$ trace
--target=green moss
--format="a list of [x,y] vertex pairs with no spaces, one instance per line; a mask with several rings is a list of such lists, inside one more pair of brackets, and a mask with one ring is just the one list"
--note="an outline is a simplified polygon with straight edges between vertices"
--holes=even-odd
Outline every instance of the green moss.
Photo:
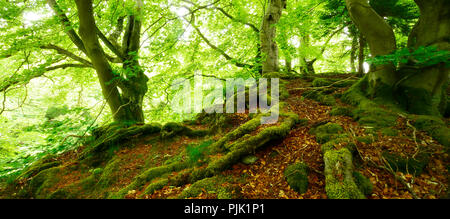
[[188,161],[192,164],[195,165],[199,165],[205,162],[205,156],[208,152],[209,151],[209,147],[213,142],[212,140],[208,140],[208,141],[201,142],[200,144],[191,144],[186,147],[186,153],[188,157]]
[[328,86],[335,82],[335,80],[332,80],[324,78],[315,78],[312,82],[312,86],[315,87],[319,87]]
[[338,150],[330,150],[326,151],[324,155],[325,169],[324,173],[325,175],[325,181],[326,183],[325,188],[328,198],[333,199],[360,199],[365,198],[362,192],[360,191],[353,178],[353,171],[352,156],[350,151],[346,147]]
[[383,128],[382,130],[381,128],[381,132],[383,135],[390,136],[398,136],[399,132],[397,129],[391,128]]
[[168,184],[168,179],[161,179],[157,181],[148,185],[145,189],[142,195],[140,196],[142,197],[146,195],[150,195],[154,193],[156,190],[160,190],[161,189]]
[[413,125],[418,129],[426,132],[432,137],[436,140],[443,145],[447,147],[450,147],[450,130],[447,126],[440,118],[432,116],[419,115],[415,115],[411,117],[414,120]]
[[338,148],[337,145],[341,145],[339,146],[342,147],[346,148],[351,152],[353,153],[356,152],[356,147],[355,145],[347,135],[338,135],[338,137],[323,144],[322,143],[321,149],[323,153],[327,152],[327,151],[336,149]]
[[301,95],[304,96],[306,98],[314,100],[324,105],[331,106],[335,105],[336,104],[336,100],[335,99],[332,95],[326,94],[323,93],[323,92],[316,90],[308,90],[310,91],[306,91]]
[[258,159],[259,158],[254,155],[247,155],[249,156],[245,156],[241,161],[243,163],[247,165],[249,165],[255,163]]
[[404,157],[394,153],[384,152],[382,155],[386,160],[394,171],[400,171],[400,172],[412,174],[417,176],[421,174],[429,162],[430,160],[430,155],[426,153],[422,152],[419,152],[415,158]]
[[332,116],[346,116],[353,117],[353,109],[350,107],[334,107],[330,112],[329,114]]
[[183,199],[193,197],[197,197],[201,192],[205,191],[209,193],[216,193],[216,192],[223,182],[225,182],[223,177],[215,176],[214,177],[206,178],[198,181],[193,184],[189,187],[182,191],[182,192],[179,197]]
[[305,193],[307,191],[308,185],[308,166],[304,163],[297,163],[290,165],[285,169],[284,174],[289,185],[293,190],[301,194]]
[[116,193],[111,195],[110,197],[113,198],[123,198],[128,192],[129,191],[139,189],[146,183],[152,180],[165,174],[173,172],[182,170],[189,166],[184,162],[180,162],[164,166],[160,166],[149,169],[145,171],[136,177],[135,177],[134,181]]
[[102,173],[98,182],[98,184],[100,187],[105,188],[113,184],[114,183],[118,180],[121,173],[119,171],[121,160],[116,158],[112,160],[107,164],[102,172]]
[[370,180],[360,173],[355,171],[353,174],[354,181],[358,187],[361,192],[366,196],[368,196],[372,194],[373,190],[373,185]]
[[159,133],[162,127],[158,124],[134,125],[130,127],[122,125],[114,124],[113,125],[109,125],[103,128],[98,128],[92,133],[95,138],[94,142],[90,142],[86,148],[80,156],[80,160],[84,163],[90,166],[98,166],[112,157],[114,151],[119,149],[123,144],[123,143],[131,140],[138,135],[150,135]]
[[[62,167],[51,167],[53,168],[46,169],[40,172],[35,176],[32,178],[29,184],[28,195],[35,198],[44,198],[48,197],[49,189],[61,180],[56,175],[62,172],[60,171],[64,171]],[[26,191],[28,190],[24,190],[22,191]]]
[[310,133],[315,135],[316,137],[316,141],[321,144],[323,144],[333,139],[335,139],[339,137],[346,137],[344,136],[339,134],[343,132],[343,128],[338,124],[332,123],[327,123],[327,124],[319,126],[310,130]]
[[433,96],[432,93],[422,88],[417,88],[400,86],[396,94],[399,101],[401,105],[411,113],[415,114],[426,115],[441,116],[444,112],[444,110],[440,111],[440,107],[439,106],[442,100],[440,100],[445,98],[445,102],[447,97],[441,97],[441,95]]
[[16,178],[16,181],[24,180],[29,178],[33,176],[46,169],[48,169],[60,165],[61,163],[60,161],[56,161],[55,157],[52,155],[47,155],[42,158],[34,163],[30,166],[21,174]]

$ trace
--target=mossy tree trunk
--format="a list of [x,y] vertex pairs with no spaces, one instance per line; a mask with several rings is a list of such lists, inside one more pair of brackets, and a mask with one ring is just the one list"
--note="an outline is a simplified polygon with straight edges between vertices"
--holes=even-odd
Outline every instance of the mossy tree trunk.
[[[138,55],[140,44],[140,37],[141,23],[137,15],[128,15],[127,24],[123,38],[122,46],[119,46],[114,36],[108,38],[104,36],[96,25],[92,4],[92,0],[75,0],[78,13],[79,23],[80,44],[91,61],[94,68],[97,73],[103,94],[111,110],[113,117],[116,122],[144,122],[142,106],[143,98],[148,89],[146,83],[148,80],[140,66],[138,60]],[[113,58],[106,54],[99,40],[101,40],[117,57]],[[123,64],[122,75],[113,69],[110,62]],[[140,0],[136,0],[136,13],[139,13],[142,3]],[[120,36],[121,30],[117,32]]]
[[[365,92],[372,97],[376,97],[390,99],[393,95],[398,102],[410,112],[415,114],[440,115],[445,110],[447,97],[445,91],[447,85],[449,69],[443,63],[424,68],[420,68],[414,65],[414,59],[407,64],[402,66],[398,69],[392,64],[377,66],[373,69],[367,75],[369,83]],[[435,46],[440,50],[449,50],[450,46],[449,42],[450,36],[450,2],[447,0],[414,0],[420,9],[420,16],[419,21],[411,33],[409,39],[408,46],[412,49],[422,47]],[[353,21],[364,36],[367,42],[373,57],[387,55],[393,53],[396,49],[396,40],[393,30],[380,15],[375,12],[366,0],[346,0],[346,5]]]
[[[400,99],[410,112],[418,114],[435,115],[444,114],[447,104],[446,89],[448,85],[449,68],[443,63],[423,68],[413,68],[415,60],[411,60],[408,64],[401,66],[399,70],[401,80],[396,84],[397,88],[397,92]],[[434,46],[439,50],[450,50],[450,1],[446,0],[415,0],[420,10],[420,17],[418,22],[411,32],[408,42],[408,48],[415,49],[422,47]]]
[[260,32],[261,52],[263,57],[262,64],[262,73],[279,72],[278,47],[276,41],[275,43],[276,29],[275,25],[277,24],[281,17],[283,9],[286,7],[286,0],[269,0],[269,5],[264,17],[261,28]]

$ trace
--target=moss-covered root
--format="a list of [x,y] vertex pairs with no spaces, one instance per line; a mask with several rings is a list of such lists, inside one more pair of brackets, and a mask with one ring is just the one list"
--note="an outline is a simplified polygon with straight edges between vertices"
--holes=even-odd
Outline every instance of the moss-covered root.
[[308,166],[304,163],[297,163],[290,165],[285,169],[284,174],[289,185],[292,189],[300,194],[302,194],[306,192],[308,187]]
[[241,198],[240,188],[231,185],[225,186],[221,186],[226,182],[231,181],[227,177],[221,176],[214,176],[212,177],[206,178],[198,181],[194,183],[190,186],[184,190],[182,192],[177,198],[184,199],[193,197],[197,197],[199,195],[203,192],[205,192],[208,194],[215,194],[217,199],[237,199]]
[[102,131],[94,131],[93,136],[97,138],[92,142],[88,146],[79,157],[80,160],[85,160],[88,165],[96,166],[107,159],[110,154],[104,152],[112,147],[116,146],[133,138],[139,135],[149,135],[159,133],[161,130],[161,124],[147,124],[140,126],[139,125],[128,127],[119,127],[113,126],[109,128],[101,128]]
[[171,164],[152,168],[145,171],[141,174],[136,177],[133,182],[132,182],[128,185],[116,193],[112,194],[109,198],[115,198],[119,199],[124,198],[127,193],[132,190],[134,190],[141,189],[146,183],[151,181],[166,174],[173,172],[176,172],[184,169],[188,167],[188,164],[184,162],[178,162]]
[[346,147],[338,150],[329,150],[324,153],[325,171],[324,170],[326,184],[325,188],[328,198],[333,199],[364,199],[365,197],[358,187],[354,180],[353,175],[353,171],[352,156],[350,151]]

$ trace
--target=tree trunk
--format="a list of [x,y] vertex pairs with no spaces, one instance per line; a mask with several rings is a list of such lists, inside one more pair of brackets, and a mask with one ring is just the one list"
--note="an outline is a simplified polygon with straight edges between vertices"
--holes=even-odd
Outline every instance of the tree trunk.
[[123,78],[119,75],[114,73],[106,57],[104,50],[99,42],[99,38],[96,33],[97,28],[93,13],[92,0],[76,0],[80,25],[79,29],[79,33],[85,47],[87,55],[90,59],[97,73],[102,90],[103,95],[107,102],[111,110],[113,117],[116,122],[144,122],[142,107],[142,102],[143,96],[147,90],[145,82],[148,80],[143,73],[137,61],[137,49],[140,44],[136,42],[136,38],[139,43],[140,28],[140,24],[136,23],[134,18],[130,20],[128,24],[138,28],[139,32],[131,28],[128,37],[128,44],[124,52],[125,56],[124,69],[127,78]]
[[351,72],[356,72],[355,62],[356,58],[356,54],[358,47],[358,36],[357,38],[356,33],[352,33],[352,44],[350,58],[350,64]]
[[[414,60],[410,60],[408,64],[401,66],[399,70],[392,64],[377,66],[367,75],[369,83],[368,88],[366,92],[370,95],[389,99],[393,97],[411,113],[429,115],[443,115],[447,105],[446,89],[448,85],[449,68],[445,66],[445,63],[440,63],[433,66],[423,67],[415,66]],[[422,46],[423,47],[435,46],[438,50],[450,50],[450,1],[446,0],[415,0],[420,10],[420,17],[418,22],[411,33],[409,38],[408,47],[414,50]],[[346,0],[346,4],[352,19],[360,31],[365,37],[368,43],[372,56],[386,55],[391,53],[396,50],[395,37],[392,29],[370,6],[366,0]]]
[[[372,56],[378,56],[390,54],[396,50],[396,42],[394,33],[392,28],[387,24],[385,20],[376,13],[369,4],[367,0],[346,0],[346,5],[351,17],[351,18],[359,30],[364,36],[370,48]],[[386,87],[388,89],[393,87],[398,78],[395,72],[395,66],[392,64],[379,66],[372,71],[368,73],[369,86],[367,91],[371,96],[375,96],[379,95],[378,91],[383,90],[382,93],[386,93]]]
[[286,0],[269,0],[269,6],[265,14],[260,32],[261,50],[263,58],[262,63],[262,73],[278,72],[279,70],[278,51],[278,47],[275,41],[276,29],[275,25],[277,24],[281,17],[283,9],[286,7]]
[[365,56],[364,51],[366,45],[366,41],[363,35],[361,33],[359,36],[358,42],[359,41],[358,66],[358,76],[363,76],[365,72],[364,67]]
[[[448,85],[449,68],[443,63],[428,67],[419,69],[411,68],[412,63],[408,63],[400,68],[401,79],[396,86],[398,98],[401,103],[406,106],[409,111],[416,114],[443,115],[447,106],[447,102],[446,89]],[[446,0],[415,0],[420,10],[420,17],[418,22],[409,36],[408,47],[414,49],[421,47],[435,46],[439,50],[450,50],[450,1]]]

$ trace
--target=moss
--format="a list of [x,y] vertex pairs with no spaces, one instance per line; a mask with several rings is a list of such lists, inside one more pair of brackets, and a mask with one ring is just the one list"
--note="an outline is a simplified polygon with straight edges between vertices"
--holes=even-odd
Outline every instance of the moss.
[[93,136],[96,136],[95,140],[89,143],[87,147],[79,157],[84,163],[90,166],[98,166],[112,157],[114,151],[120,148],[124,142],[128,141],[134,138],[138,135],[150,135],[158,133],[161,131],[161,126],[157,124],[136,125],[129,127],[121,125],[109,125],[104,128],[100,128],[93,132]]
[[205,191],[209,193],[216,193],[216,192],[223,182],[225,182],[223,178],[218,176],[213,176],[215,177],[206,178],[198,181],[193,184],[189,187],[182,191],[182,192],[179,197],[183,199],[193,197],[197,197],[201,192]]
[[[355,151],[356,153],[356,147],[355,145],[347,135],[338,135],[338,137],[323,144],[322,143],[321,149],[323,153],[328,152],[326,151],[342,148],[346,148],[353,154]],[[336,146],[341,145],[338,147]]]
[[245,156],[241,161],[243,163],[247,165],[249,165],[255,163],[258,159],[259,158],[254,155],[247,155],[249,156]]
[[387,127],[389,128],[385,128],[381,129],[381,133],[384,135],[389,136],[398,136],[399,132],[399,130],[393,128]]
[[342,135],[338,135],[343,132],[343,128],[338,124],[332,123],[327,123],[327,124],[319,126],[310,130],[310,133],[314,134],[316,137],[316,141],[321,144],[323,144],[333,139],[335,139],[339,137],[345,137]]
[[355,171],[354,173],[353,171],[353,177],[354,181],[358,187],[361,192],[366,196],[368,196],[372,194],[373,190],[373,185],[370,180],[360,173]]
[[432,137],[436,140],[443,145],[447,147],[450,147],[450,130],[447,126],[440,118],[432,116],[419,115],[415,115],[411,117],[414,120],[413,125],[418,129],[426,132]]
[[44,170],[60,165],[61,163],[60,161],[56,161],[55,157],[52,155],[47,155],[42,158],[34,163],[30,166],[21,174],[16,178],[16,181],[24,180],[29,178],[35,175]]
[[319,87],[328,86],[335,82],[335,80],[328,79],[324,78],[315,78],[312,82],[312,86],[315,87]]
[[324,94],[323,92],[315,90],[308,90],[310,91],[306,91],[301,95],[304,96],[306,98],[314,100],[324,105],[331,106],[335,105],[336,103],[336,102],[335,98],[331,95]]
[[284,174],[289,185],[292,189],[300,194],[302,194],[306,192],[308,187],[308,166],[304,163],[297,163],[290,165],[285,169]]
[[[29,184],[29,190],[28,188],[29,194],[30,196],[36,198],[46,198],[49,192],[49,189],[53,186],[60,181],[60,178],[56,177],[63,169],[62,167],[51,167],[53,168],[46,169],[40,172],[35,176],[32,178]],[[26,191],[28,190],[23,190]]]
[[[396,106],[390,102],[392,98],[388,97],[385,101],[383,98],[379,98],[373,101],[367,98],[363,92],[363,91],[367,90],[368,84],[366,77],[356,83],[349,89],[343,94],[341,100],[347,103],[357,107],[353,112],[353,116],[360,124],[378,129],[382,128],[395,126],[398,115],[395,112],[389,111],[381,107],[380,105],[384,105],[389,106],[390,109],[398,110]],[[379,102],[375,101],[379,100]]]
[[114,183],[118,180],[121,173],[119,171],[120,165],[121,160],[117,158],[112,160],[107,164],[102,172],[102,173],[98,182],[98,184],[100,187],[105,188],[113,184]]
[[[400,86],[396,93],[397,98],[401,105],[411,113],[415,114],[426,115],[441,116],[444,112],[444,110],[440,110],[439,106],[444,97],[441,97],[441,95],[433,96],[432,93],[422,88],[416,88],[410,87]],[[446,96],[445,99],[446,102]]]
[[149,169],[145,171],[136,177],[135,177],[134,181],[116,193],[111,195],[110,197],[113,198],[122,198],[129,192],[127,191],[139,189],[146,183],[156,178],[168,173],[182,170],[189,166],[184,162],[178,162],[168,165],[164,166],[160,166]]
[[168,179],[161,179],[157,181],[148,185],[145,189],[141,196],[142,197],[146,195],[150,195],[154,193],[156,190],[160,190],[161,189],[168,184]]
[[360,199],[365,198],[363,194],[359,189],[353,179],[353,171],[352,156],[350,152],[347,148],[343,148],[338,150],[330,150],[326,151],[324,155],[325,169],[324,173],[326,183],[325,188],[328,198],[333,199]]
[[350,107],[334,107],[330,112],[329,114],[332,116],[344,116],[353,117],[353,109]]
[[426,153],[422,152],[419,152],[415,158],[411,158],[402,156],[394,153],[384,152],[382,155],[386,160],[394,171],[400,171],[400,172],[412,174],[417,176],[421,174],[429,162],[430,160],[430,155]]

